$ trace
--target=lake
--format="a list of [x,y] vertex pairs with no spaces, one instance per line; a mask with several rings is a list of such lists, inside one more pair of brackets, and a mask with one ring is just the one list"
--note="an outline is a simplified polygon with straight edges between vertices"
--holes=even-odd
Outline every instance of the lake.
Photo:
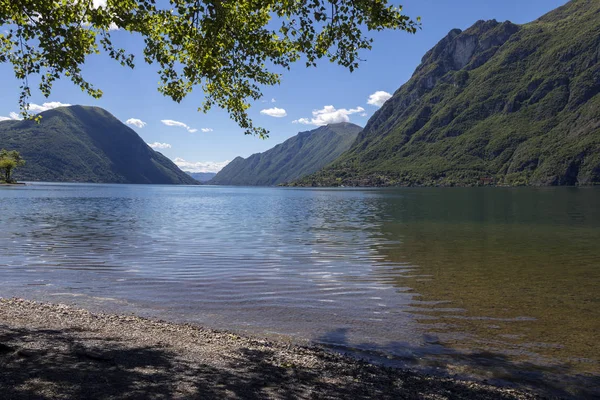
[[596,188],[450,188],[326,189],[256,188],[31,183],[24,187],[0,187],[0,295],[74,304],[94,310],[138,314],[302,343],[315,342],[377,361],[460,377],[474,376],[495,383],[533,388],[556,395],[600,396],[600,343],[600,190]]

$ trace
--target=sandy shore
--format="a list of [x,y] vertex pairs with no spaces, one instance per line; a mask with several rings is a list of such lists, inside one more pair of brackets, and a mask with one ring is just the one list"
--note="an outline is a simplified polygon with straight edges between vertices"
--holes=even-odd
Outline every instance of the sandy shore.
[[422,375],[414,372],[378,366],[313,347],[303,347],[239,336],[234,334],[136,317],[93,313],[64,305],[46,304],[18,299],[0,299],[0,399],[299,399],[531,399],[537,397],[520,391],[449,379]]

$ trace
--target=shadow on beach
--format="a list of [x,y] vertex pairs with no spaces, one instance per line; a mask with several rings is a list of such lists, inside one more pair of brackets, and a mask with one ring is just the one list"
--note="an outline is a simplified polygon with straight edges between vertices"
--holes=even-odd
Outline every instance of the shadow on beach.
[[493,385],[530,391],[544,397],[567,399],[600,399],[600,376],[577,374],[570,365],[564,363],[547,366],[539,365],[529,362],[512,360],[508,355],[487,351],[480,351],[469,353],[464,353],[443,345],[434,335],[427,335],[427,342],[436,344],[430,346],[426,357],[420,358],[418,354],[423,354],[423,349],[416,348],[408,343],[393,342],[382,345],[371,343],[351,343],[348,339],[348,329],[340,328],[331,331],[317,339],[317,342],[334,351],[365,359],[387,366],[409,368],[439,377],[450,376],[457,379],[482,381]]
[[[497,399],[532,398],[522,393],[469,383],[433,377],[348,359],[338,355],[309,348],[279,345],[261,350],[250,345],[236,348],[215,360],[210,355],[205,358],[196,353],[176,350],[168,344],[149,340],[147,346],[140,346],[140,342],[126,337],[111,337],[95,331],[78,328],[54,330],[49,329],[17,328],[0,324],[0,397],[4,399],[84,398],[89,399],[166,399],[179,398],[218,399],[261,399],[265,398],[286,399],[310,398],[331,399],[355,399],[359,398],[390,399],[408,398]],[[299,354],[297,364],[288,360]]]

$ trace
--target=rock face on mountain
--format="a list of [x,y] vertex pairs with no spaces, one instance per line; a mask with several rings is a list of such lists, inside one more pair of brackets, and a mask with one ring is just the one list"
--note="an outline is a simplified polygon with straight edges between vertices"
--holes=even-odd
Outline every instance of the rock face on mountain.
[[39,124],[32,121],[0,121],[0,148],[19,151],[26,161],[26,165],[15,171],[15,178],[19,180],[32,181],[119,183],[178,184],[199,184],[194,179],[179,169],[171,160],[150,148],[136,133],[105,110],[95,107],[73,106],[58,108],[41,113],[42,118]]
[[265,152],[255,154],[247,158],[237,157],[221,170],[209,183],[220,185],[250,185],[269,186],[291,181],[312,173],[329,164],[352,145],[362,128],[350,123],[339,123],[320,127],[312,131],[302,132],[269,150]]
[[425,55],[411,78],[372,117],[351,148],[330,166],[297,182],[301,185],[352,185],[356,186],[413,185],[469,185],[476,184],[583,185],[600,183],[600,0],[574,0],[533,22],[521,26],[508,22],[480,21],[465,31],[453,30]]

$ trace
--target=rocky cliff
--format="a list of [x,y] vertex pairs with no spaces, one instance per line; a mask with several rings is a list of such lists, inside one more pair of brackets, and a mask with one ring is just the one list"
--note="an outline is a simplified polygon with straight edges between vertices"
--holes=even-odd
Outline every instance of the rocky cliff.
[[465,31],[454,29],[425,55],[411,78],[371,118],[353,146],[330,166],[296,183],[303,185],[467,185],[478,184],[583,185],[600,183],[600,2],[591,0],[575,0],[533,22],[518,26],[510,22],[479,21]]

